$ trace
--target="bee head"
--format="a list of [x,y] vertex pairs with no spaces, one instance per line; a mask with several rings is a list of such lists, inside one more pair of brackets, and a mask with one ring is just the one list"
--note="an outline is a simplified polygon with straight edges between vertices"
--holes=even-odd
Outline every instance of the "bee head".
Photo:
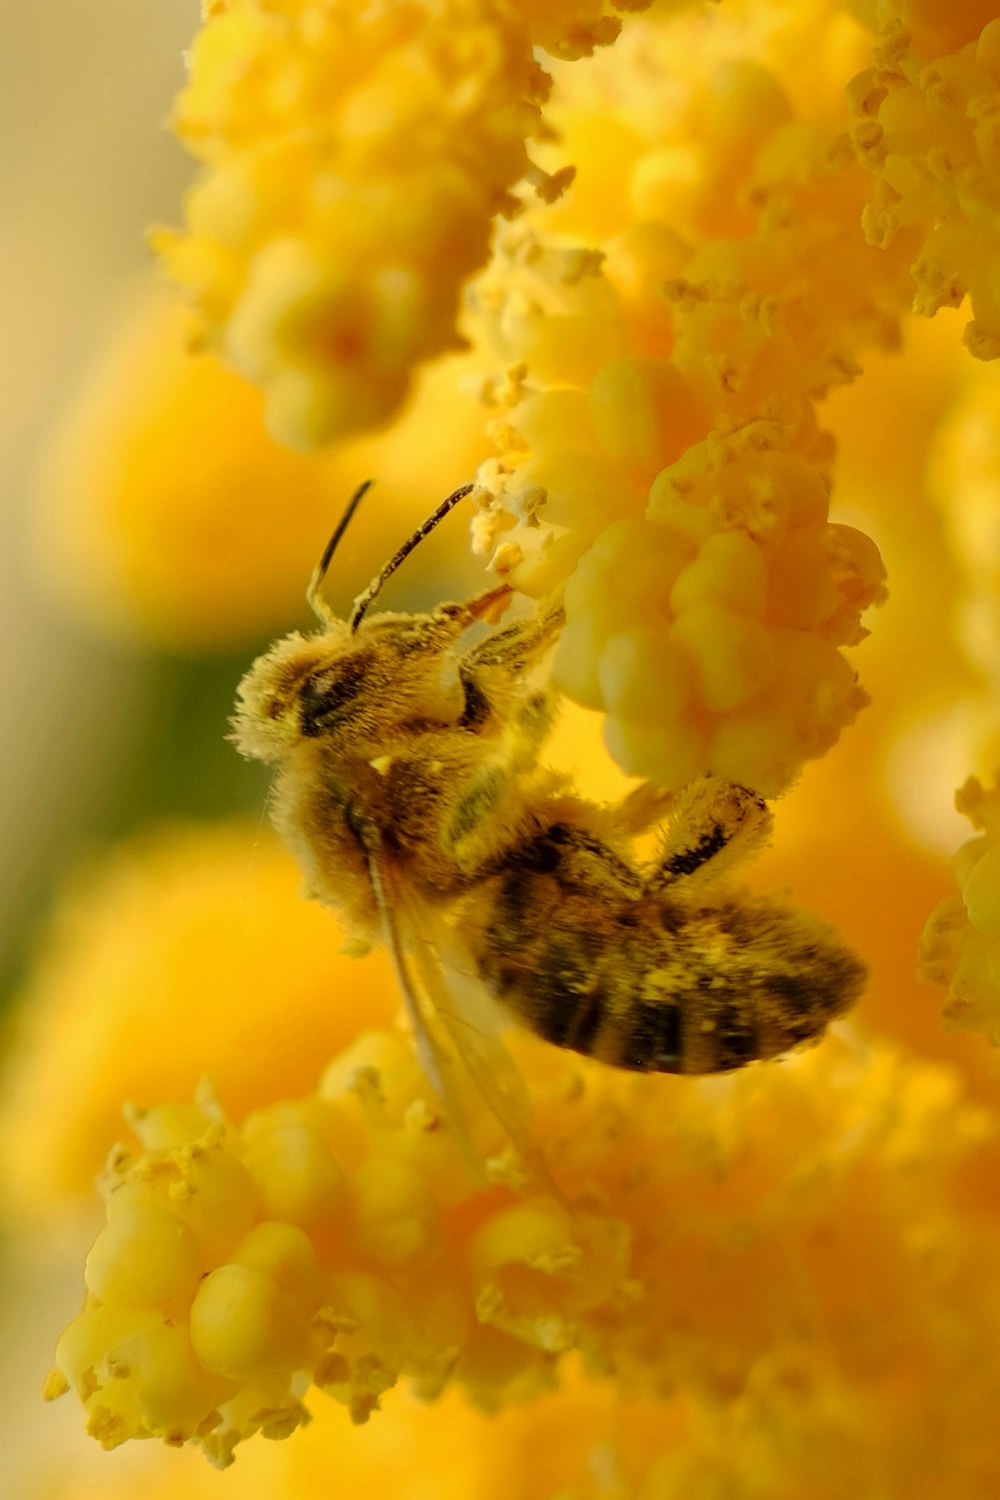
[[346,720],[363,683],[365,651],[345,622],[333,621],[323,633],[308,637],[295,633],[278,641],[252,665],[238,686],[232,738],[243,755],[269,762],[282,761],[300,739],[318,736],[339,717]]
[[232,738],[243,755],[272,763],[284,760],[300,743],[323,738],[335,753],[351,754],[368,742],[378,743],[413,716],[449,715],[456,706],[457,680],[449,685],[441,682],[441,657],[464,627],[485,612],[444,605],[427,615],[382,614],[375,619],[364,618],[384,583],[415,547],[473,488],[467,484],[447,498],[387,563],[354,604],[348,621],[339,620],[320,593],[331,559],[369,485],[369,480],[355,492],[325,549],[307,590],[307,599],[324,627],[310,638],[295,633],[279,641],[252,666],[239,685]]
[[449,720],[461,710],[461,698],[454,671],[444,670],[444,658],[459,629],[445,608],[430,615],[382,614],[353,631],[347,622],[333,619],[321,633],[306,637],[296,633],[279,641],[255,662],[239,684],[232,738],[243,755],[272,763],[284,760],[300,742],[323,739],[334,752],[350,755],[369,745],[381,746],[386,738],[416,716]]

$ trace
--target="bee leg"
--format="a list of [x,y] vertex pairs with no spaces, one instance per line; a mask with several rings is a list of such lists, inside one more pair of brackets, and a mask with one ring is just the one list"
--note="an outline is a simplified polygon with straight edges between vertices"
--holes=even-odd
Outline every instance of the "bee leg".
[[[503,717],[520,677],[540,660],[555,640],[564,622],[564,612],[561,592],[556,592],[542,601],[533,615],[491,635],[467,652],[458,663],[458,674],[465,696],[465,711],[461,720],[462,727],[479,731],[489,722]],[[541,743],[551,721],[549,713],[544,731],[538,735],[536,743]]]
[[708,776],[691,783],[676,795],[664,844],[647,879],[647,889],[654,892],[697,875],[704,869],[706,878],[717,879],[720,874],[761,849],[769,839],[773,819],[767,804],[751,790],[717,777]]
[[457,634],[480,621],[496,623],[514,593],[508,584],[503,584],[494,587],[468,601],[441,604],[433,611],[432,618],[448,622]]
[[516,840],[526,804],[521,779],[535,768],[539,749],[551,730],[555,701],[551,694],[537,692],[515,701],[497,734],[492,749],[481,756],[471,774],[454,782],[447,817],[443,817],[438,835],[442,848],[465,870],[498,856]]
[[554,641],[565,620],[562,592],[558,591],[543,599],[531,616],[494,633],[467,652],[461,661],[473,672],[489,669],[498,669],[517,677],[538,660]]

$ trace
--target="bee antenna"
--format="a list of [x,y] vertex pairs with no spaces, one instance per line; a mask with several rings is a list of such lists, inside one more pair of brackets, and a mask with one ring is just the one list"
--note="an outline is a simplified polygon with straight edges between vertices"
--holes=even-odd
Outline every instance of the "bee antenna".
[[336,618],[327,602],[320,596],[320,591],[334,554],[362,500],[374,481],[369,479],[361,484],[350,499],[311,577],[306,593],[307,602],[322,623],[328,625]]
[[475,486],[471,482],[451,493],[419,527],[383,567],[380,572],[354,602],[349,622],[351,631],[356,631],[367,610],[377,597],[384,584],[406,558],[447,515],[459,502],[470,494]]

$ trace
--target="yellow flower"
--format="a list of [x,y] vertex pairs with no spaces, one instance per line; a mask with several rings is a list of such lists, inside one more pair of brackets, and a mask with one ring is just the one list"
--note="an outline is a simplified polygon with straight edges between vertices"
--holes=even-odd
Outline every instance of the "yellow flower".
[[[314,1083],[322,1058],[353,1035],[354,1021],[344,997],[361,987],[372,1021],[388,1021],[399,1004],[384,955],[374,954],[362,963],[338,953],[338,932],[328,915],[300,899],[295,872],[270,834],[238,823],[206,827],[184,826],[151,832],[78,876],[64,892],[20,1003],[19,1026],[10,1049],[11,1081],[0,1114],[0,1154],[5,1202],[20,1215],[52,1214],[63,1200],[87,1195],[110,1145],[118,1137],[121,1100],[152,1102],[163,1094],[186,1100],[202,1075],[210,1075],[229,1109],[241,1115],[263,1096],[300,1092]],[[68,1100],[72,1100],[72,1129],[66,1126]]]
[[[826,489],[809,465],[768,445],[767,436],[747,427],[734,439],[697,445],[655,478],[644,519],[619,522],[606,530],[582,560],[567,587],[567,623],[556,660],[555,683],[579,701],[607,711],[606,742],[624,770],[677,788],[707,771],[775,797],[795,779],[804,760],[824,754],[867,700],[838,646],[862,640],[859,612],[884,596],[882,565],[873,542],[853,528],[828,524]],[[626,578],[631,586],[624,596],[617,587]]]
[[[482,467],[477,546],[515,586],[536,596],[565,583],[567,623],[556,664],[555,684],[575,700],[607,713],[607,746],[622,768],[674,788],[713,772],[774,797],[794,782],[805,760],[824,754],[867,699],[839,648],[862,640],[861,613],[884,597],[884,573],[875,545],[856,529],[828,522],[832,446],[817,427],[815,400],[855,376],[863,348],[897,342],[904,258],[898,245],[890,265],[865,245],[858,229],[863,180],[828,120],[798,120],[776,78],[760,65],[729,61],[709,72],[676,119],[650,86],[630,105],[628,128],[613,148],[618,190],[607,184],[609,158],[598,156],[597,177],[620,216],[619,232],[598,249],[552,242],[540,230],[507,234],[474,292],[478,331],[507,363],[507,375],[490,388],[498,456]],[[573,226],[573,189],[558,212],[562,229]],[[583,217],[594,216],[583,157]],[[586,113],[574,122],[586,142]],[[562,115],[574,131],[573,104]]]
[[875,190],[864,216],[865,232],[872,245],[890,246],[899,230],[920,232],[920,247],[913,267],[915,312],[931,317],[942,307],[959,307],[968,296],[973,317],[965,331],[965,343],[975,358],[994,359],[1000,352],[1000,301],[996,288],[1000,254],[995,220],[1000,199],[1000,24],[990,0],[973,0],[955,7],[941,7],[919,0],[880,7],[882,25],[872,67],[854,79],[850,89],[859,118],[853,137],[861,159],[875,175]]
[[546,197],[558,194],[568,175],[549,176],[531,164],[525,141],[545,132],[540,110],[550,82],[532,55],[534,43],[564,57],[581,56],[614,39],[621,25],[599,0],[425,0],[416,5],[307,4],[302,0],[228,0],[209,6],[190,55],[191,77],[176,106],[174,129],[205,167],[187,199],[188,233],[156,236],[169,270],[197,298],[209,340],[266,392],[269,428],[292,446],[309,448],[388,419],[400,404],[415,366],[463,343],[456,328],[462,282],[486,261],[493,217],[517,206],[511,190],[524,178]]
[[315,1095],[257,1110],[237,1129],[211,1100],[132,1113],[139,1146],[112,1152],[104,1182],[109,1217],[87,1260],[87,1306],[61,1338],[51,1395],[72,1383],[87,1407],[89,1430],[109,1447],[136,1435],[197,1442],[220,1464],[254,1431],[282,1437],[306,1419],[305,1382],[340,1400],[363,1422],[401,1377],[427,1399],[454,1383],[491,1410],[552,1386],[570,1350],[579,1350],[592,1379],[612,1377],[620,1394],[668,1397],[677,1389],[703,1393],[718,1419],[737,1393],[802,1378],[820,1392],[852,1391],[852,1424],[895,1423],[896,1383],[909,1371],[909,1401],[932,1410],[969,1366],[994,1369],[997,1231],[988,1216],[954,1217],[955,1182],[995,1167],[997,1119],[963,1103],[954,1075],[877,1048],[831,1043],[784,1065],[708,1080],[635,1079],[519,1037],[515,1055],[532,1079],[536,1130],[559,1195],[514,1169],[503,1133],[471,1092],[466,1127],[487,1172],[478,1174],[440,1112],[408,1044],[392,1031],[367,1031],[330,1063]]
[[415,383],[411,398],[389,430],[348,441],[325,457],[300,455],[278,445],[264,430],[261,395],[207,353],[192,354],[184,342],[185,316],[159,293],[145,287],[131,305],[53,437],[31,520],[37,570],[59,598],[104,632],[169,650],[217,650],[268,637],[301,615],[308,575],[346,498],[366,477],[376,480],[376,490],[351,530],[352,575],[330,579],[342,600],[351,598],[411,530],[486,452],[476,395],[461,389],[465,358],[441,360]]
[[956,808],[968,818],[978,833],[959,848],[952,863],[960,893],[941,902],[928,919],[921,941],[921,972],[923,978],[948,988],[943,1013],[947,1022],[962,1029],[983,1032],[995,1043],[1000,1043],[1000,783],[987,789],[973,776],[956,793]]

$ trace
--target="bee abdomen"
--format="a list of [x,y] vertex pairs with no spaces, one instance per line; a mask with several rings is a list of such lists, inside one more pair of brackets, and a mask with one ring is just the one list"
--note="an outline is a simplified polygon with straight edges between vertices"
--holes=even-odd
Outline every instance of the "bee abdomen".
[[560,883],[557,872],[522,870],[496,887],[490,922],[482,928],[475,958],[487,988],[531,1029],[548,1041],[628,1070],[702,1074],[736,1069],[753,1060],[771,1058],[821,1034],[828,1022],[848,1008],[861,990],[865,971],[832,931],[809,916],[774,903],[748,898],[710,907],[664,902],[659,896],[594,903],[593,894]]

